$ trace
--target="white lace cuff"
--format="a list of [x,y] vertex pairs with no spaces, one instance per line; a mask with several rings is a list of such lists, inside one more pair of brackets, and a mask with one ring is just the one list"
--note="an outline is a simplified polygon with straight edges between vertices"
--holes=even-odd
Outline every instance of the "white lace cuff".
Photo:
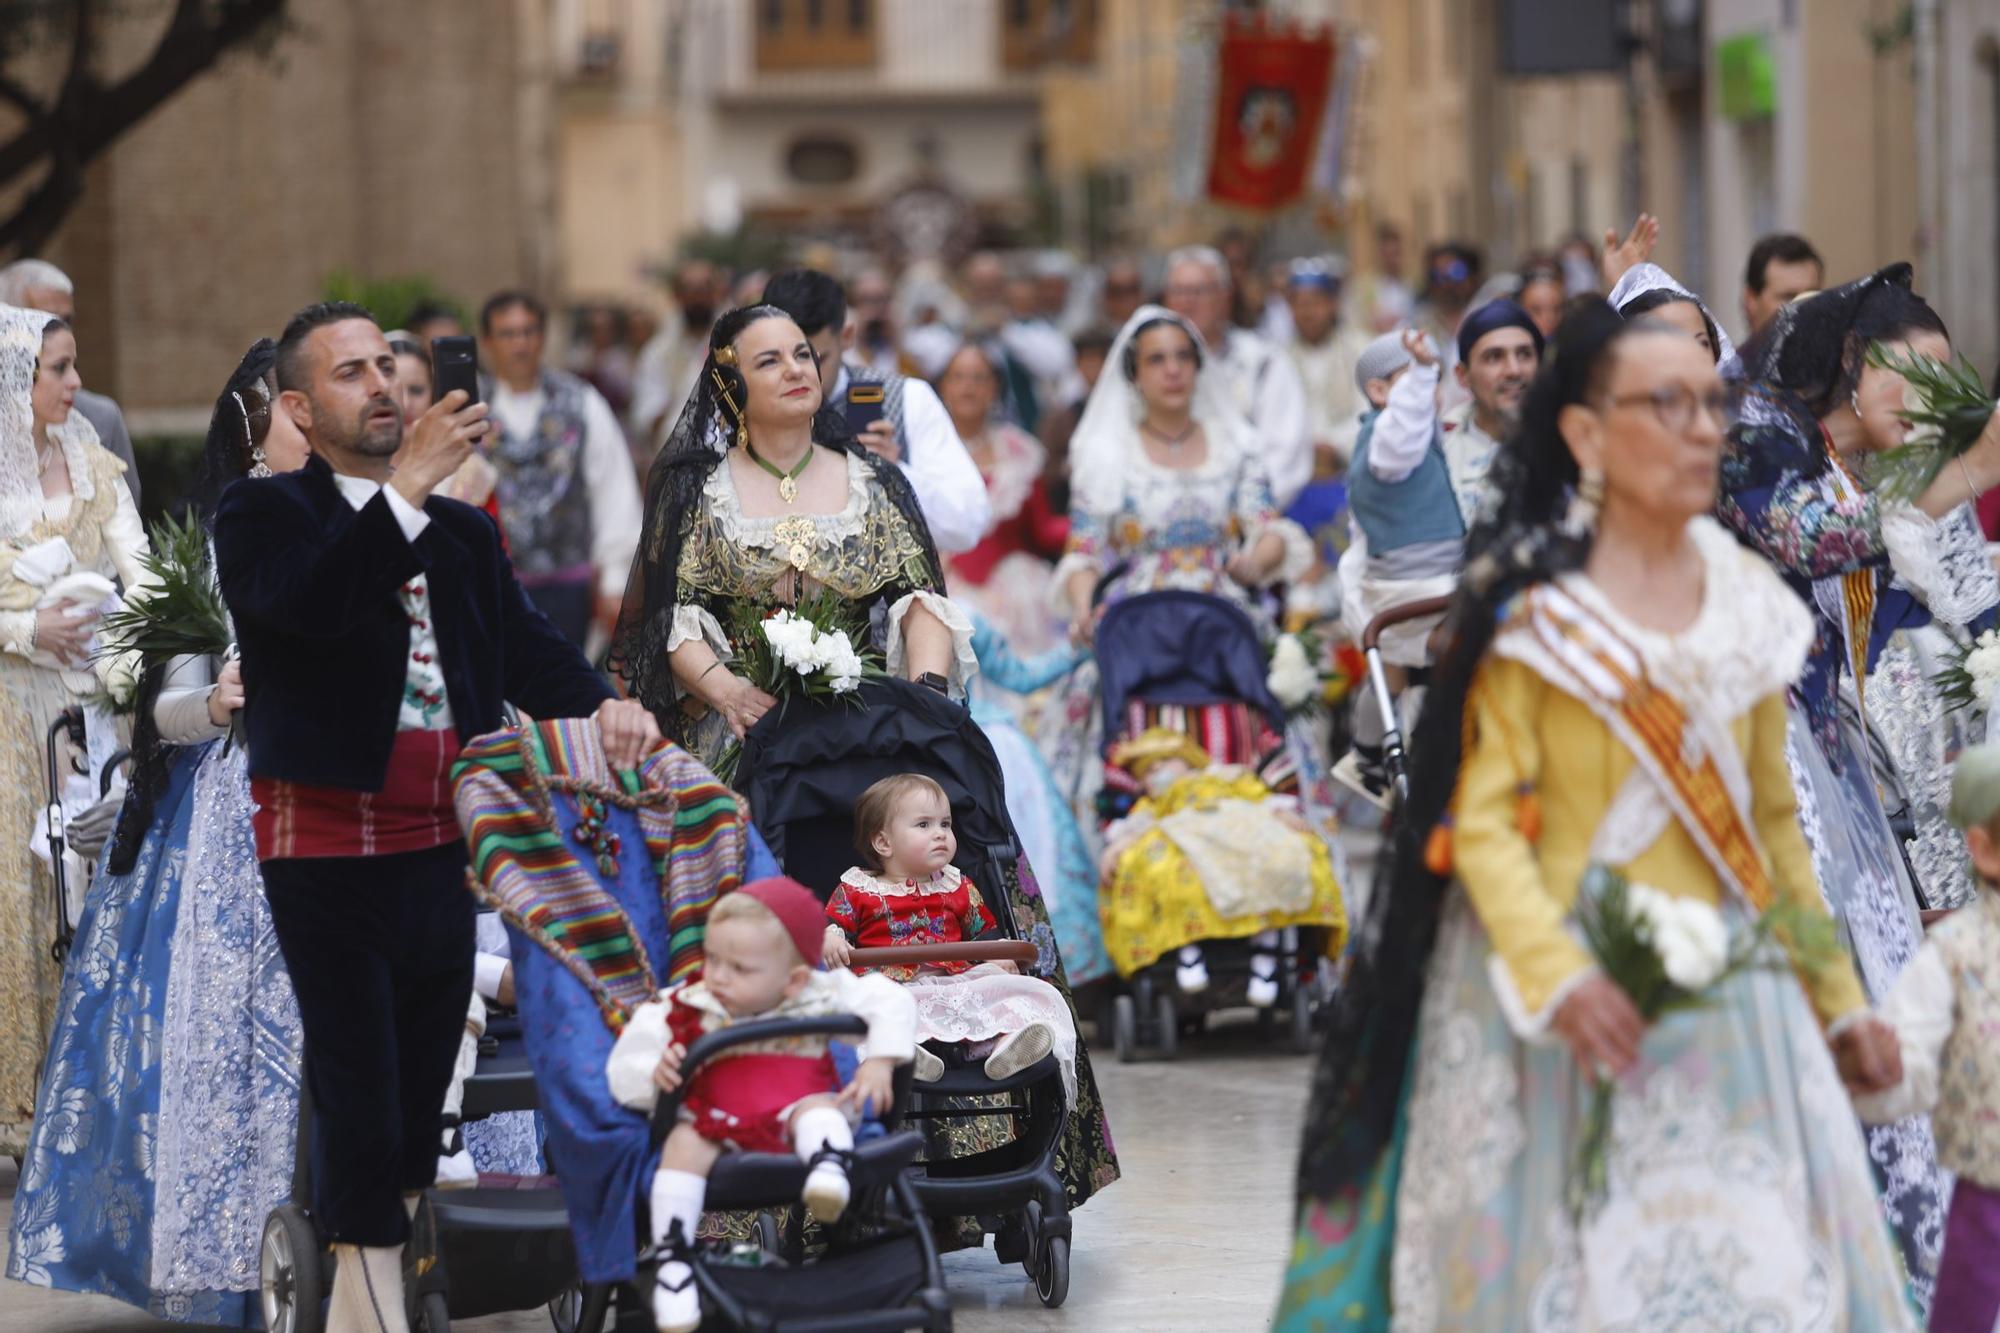
[[955,692],[963,693],[966,684],[978,671],[978,661],[972,647],[973,626],[967,614],[948,598],[932,592],[920,590],[905,595],[890,607],[886,621],[886,668],[889,675],[900,677],[905,676],[907,655],[904,622],[912,606],[921,605],[944,624],[952,636],[953,659],[946,674]]
[[1088,572],[1094,580],[1102,575],[1102,564],[1096,557],[1080,552],[1073,551],[1062,555],[1050,577],[1052,600],[1057,611],[1067,617],[1073,617],[1087,608],[1071,606],[1068,586],[1070,578],[1078,572]]
[[1557,986],[1539,1010],[1530,1012],[1503,960],[1496,951],[1487,958],[1488,975],[1504,1017],[1513,1033],[1524,1042],[1537,1045],[1554,1045],[1559,1039],[1550,1032],[1553,1017],[1570,995],[1587,980],[1601,974],[1594,965],[1581,968]]
[[1948,625],[1966,625],[2000,601],[2000,578],[1987,554],[1974,509],[1967,502],[1935,520],[1913,506],[1901,505],[1883,510],[1880,527],[1894,573],[1905,586],[1921,598],[1935,619]]
[[730,660],[733,656],[733,651],[718,621],[706,609],[691,605],[675,605],[667,649],[669,654],[685,643],[699,641],[707,644],[720,660]]
[[1278,565],[1264,580],[1265,586],[1277,583],[1293,583],[1302,578],[1312,567],[1317,557],[1314,545],[1302,527],[1290,519],[1278,518],[1261,525],[1254,533],[1251,542],[1252,547],[1267,534],[1276,534],[1283,544],[1283,552]]

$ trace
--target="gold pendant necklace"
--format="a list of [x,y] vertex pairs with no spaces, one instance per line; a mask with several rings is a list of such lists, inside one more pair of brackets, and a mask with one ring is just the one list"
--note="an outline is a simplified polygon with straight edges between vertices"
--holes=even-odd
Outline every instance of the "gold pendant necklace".
[[754,446],[746,441],[745,448],[748,455],[756,465],[779,480],[778,491],[781,500],[788,504],[795,504],[798,494],[797,478],[801,475],[812,459],[814,448],[810,443],[797,465],[786,473],[759,455]]

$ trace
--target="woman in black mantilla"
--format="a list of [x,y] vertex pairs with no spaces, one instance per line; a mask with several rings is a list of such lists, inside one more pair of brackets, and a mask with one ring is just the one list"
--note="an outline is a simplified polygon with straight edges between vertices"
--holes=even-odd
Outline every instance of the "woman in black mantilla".
[[822,408],[821,374],[807,339],[788,315],[762,304],[729,312],[717,322],[697,386],[650,477],[645,525],[614,653],[614,666],[669,736],[712,766],[776,701],[736,671],[733,638],[745,607],[777,610],[825,588],[846,600],[884,655],[888,671],[954,693],[976,669],[969,618],[946,598],[940,560],[909,484],[897,470],[857,447],[843,418]]

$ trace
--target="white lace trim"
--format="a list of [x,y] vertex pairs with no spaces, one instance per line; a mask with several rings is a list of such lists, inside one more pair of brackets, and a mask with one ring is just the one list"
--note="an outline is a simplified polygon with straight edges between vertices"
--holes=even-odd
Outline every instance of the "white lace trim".
[[670,654],[686,642],[705,642],[721,661],[733,660],[734,653],[726,635],[713,615],[704,608],[695,605],[677,604],[674,608],[666,652]]
[[1689,531],[1705,564],[1705,583],[1701,608],[1691,626],[1677,634],[1664,634],[1633,623],[1584,574],[1572,572],[1558,580],[1563,589],[1613,625],[1639,652],[1649,679],[1679,700],[1691,713],[1706,712],[1725,725],[1774,692],[1788,687],[1802,668],[1814,638],[1812,614],[1761,558],[1746,550],[1715,520],[1702,516],[1691,523]]
[[885,657],[887,673],[900,678],[906,674],[907,648],[903,624],[912,605],[921,605],[942,622],[951,633],[953,644],[953,659],[947,672],[948,681],[954,689],[962,693],[966,685],[979,671],[978,659],[972,647],[973,626],[965,612],[947,597],[925,590],[918,590],[905,595],[890,607],[886,621]]
[[989,529],[1018,515],[1046,467],[1047,454],[1043,444],[1019,428],[1001,422],[988,428],[986,436],[993,450],[992,471],[985,479],[992,517]]
[[1601,974],[1596,965],[1582,967],[1555,987],[1541,1008],[1531,1011],[1522,997],[1504,960],[1497,951],[1487,955],[1486,965],[1488,977],[1500,1009],[1511,1031],[1522,1041],[1537,1045],[1556,1045],[1558,1039],[1549,1035],[1553,1018],[1566,1000],[1586,981]]
[[846,454],[849,485],[846,506],[836,514],[781,514],[764,517],[747,516],[743,510],[727,458],[709,472],[702,492],[725,537],[738,544],[773,550],[789,543],[781,543],[774,531],[778,524],[794,516],[812,519],[815,529],[814,544],[824,547],[837,546],[844,540],[861,534],[869,504],[869,467],[860,457]]
[[1897,579],[1922,599],[1934,618],[1950,625],[1966,625],[2000,601],[2000,577],[1987,555],[1973,506],[1966,502],[1936,520],[1912,506],[1899,505],[1882,512],[1881,534]]
[[1317,558],[1317,552],[1310,538],[1295,521],[1280,517],[1261,524],[1250,539],[1249,546],[1253,547],[1267,534],[1276,534],[1282,542],[1283,551],[1279,564],[1264,580],[1263,587],[1278,583],[1294,583],[1301,579],[1312,567]]
[[922,884],[905,880],[886,878],[860,866],[852,867],[843,874],[840,881],[841,885],[888,897],[928,894],[942,894],[954,892],[964,880],[963,872],[954,865],[947,865]]
[[1051,601],[1057,611],[1068,616],[1079,615],[1084,608],[1073,606],[1069,593],[1068,581],[1077,572],[1088,572],[1094,580],[1102,574],[1103,568],[1099,559],[1073,550],[1062,556],[1050,574]]

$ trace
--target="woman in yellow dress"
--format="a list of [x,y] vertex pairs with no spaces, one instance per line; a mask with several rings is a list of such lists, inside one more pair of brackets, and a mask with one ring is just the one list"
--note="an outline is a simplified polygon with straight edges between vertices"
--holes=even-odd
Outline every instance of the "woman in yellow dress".
[[[1769,568],[1710,519],[1729,404],[1709,356],[1687,338],[1597,304],[1566,320],[1505,456],[1502,515],[1475,535],[1464,588],[1413,749],[1412,798],[1399,827],[1390,891],[1375,896],[1372,947],[1352,976],[1318,1073],[1302,1162],[1300,1224],[1277,1327],[1524,1330],[1656,1326],[1910,1329],[1916,1325],[1839,1068],[1860,1088],[1886,1080],[1896,1061],[1844,954],[1828,950],[1794,972],[1753,967],[1721,981],[1706,1004],[1648,1025],[1579,941],[1571,911],[1586,870],[1599,865],[1673,896],[1713,903],[1736,930],[1774,901],[1824,914],[1785,759],[1787,690],[1813,639],[1812,617]],[[1573,1214],[1565,1192],[1594,1081],[1616,1078],[1603,1200]]]

